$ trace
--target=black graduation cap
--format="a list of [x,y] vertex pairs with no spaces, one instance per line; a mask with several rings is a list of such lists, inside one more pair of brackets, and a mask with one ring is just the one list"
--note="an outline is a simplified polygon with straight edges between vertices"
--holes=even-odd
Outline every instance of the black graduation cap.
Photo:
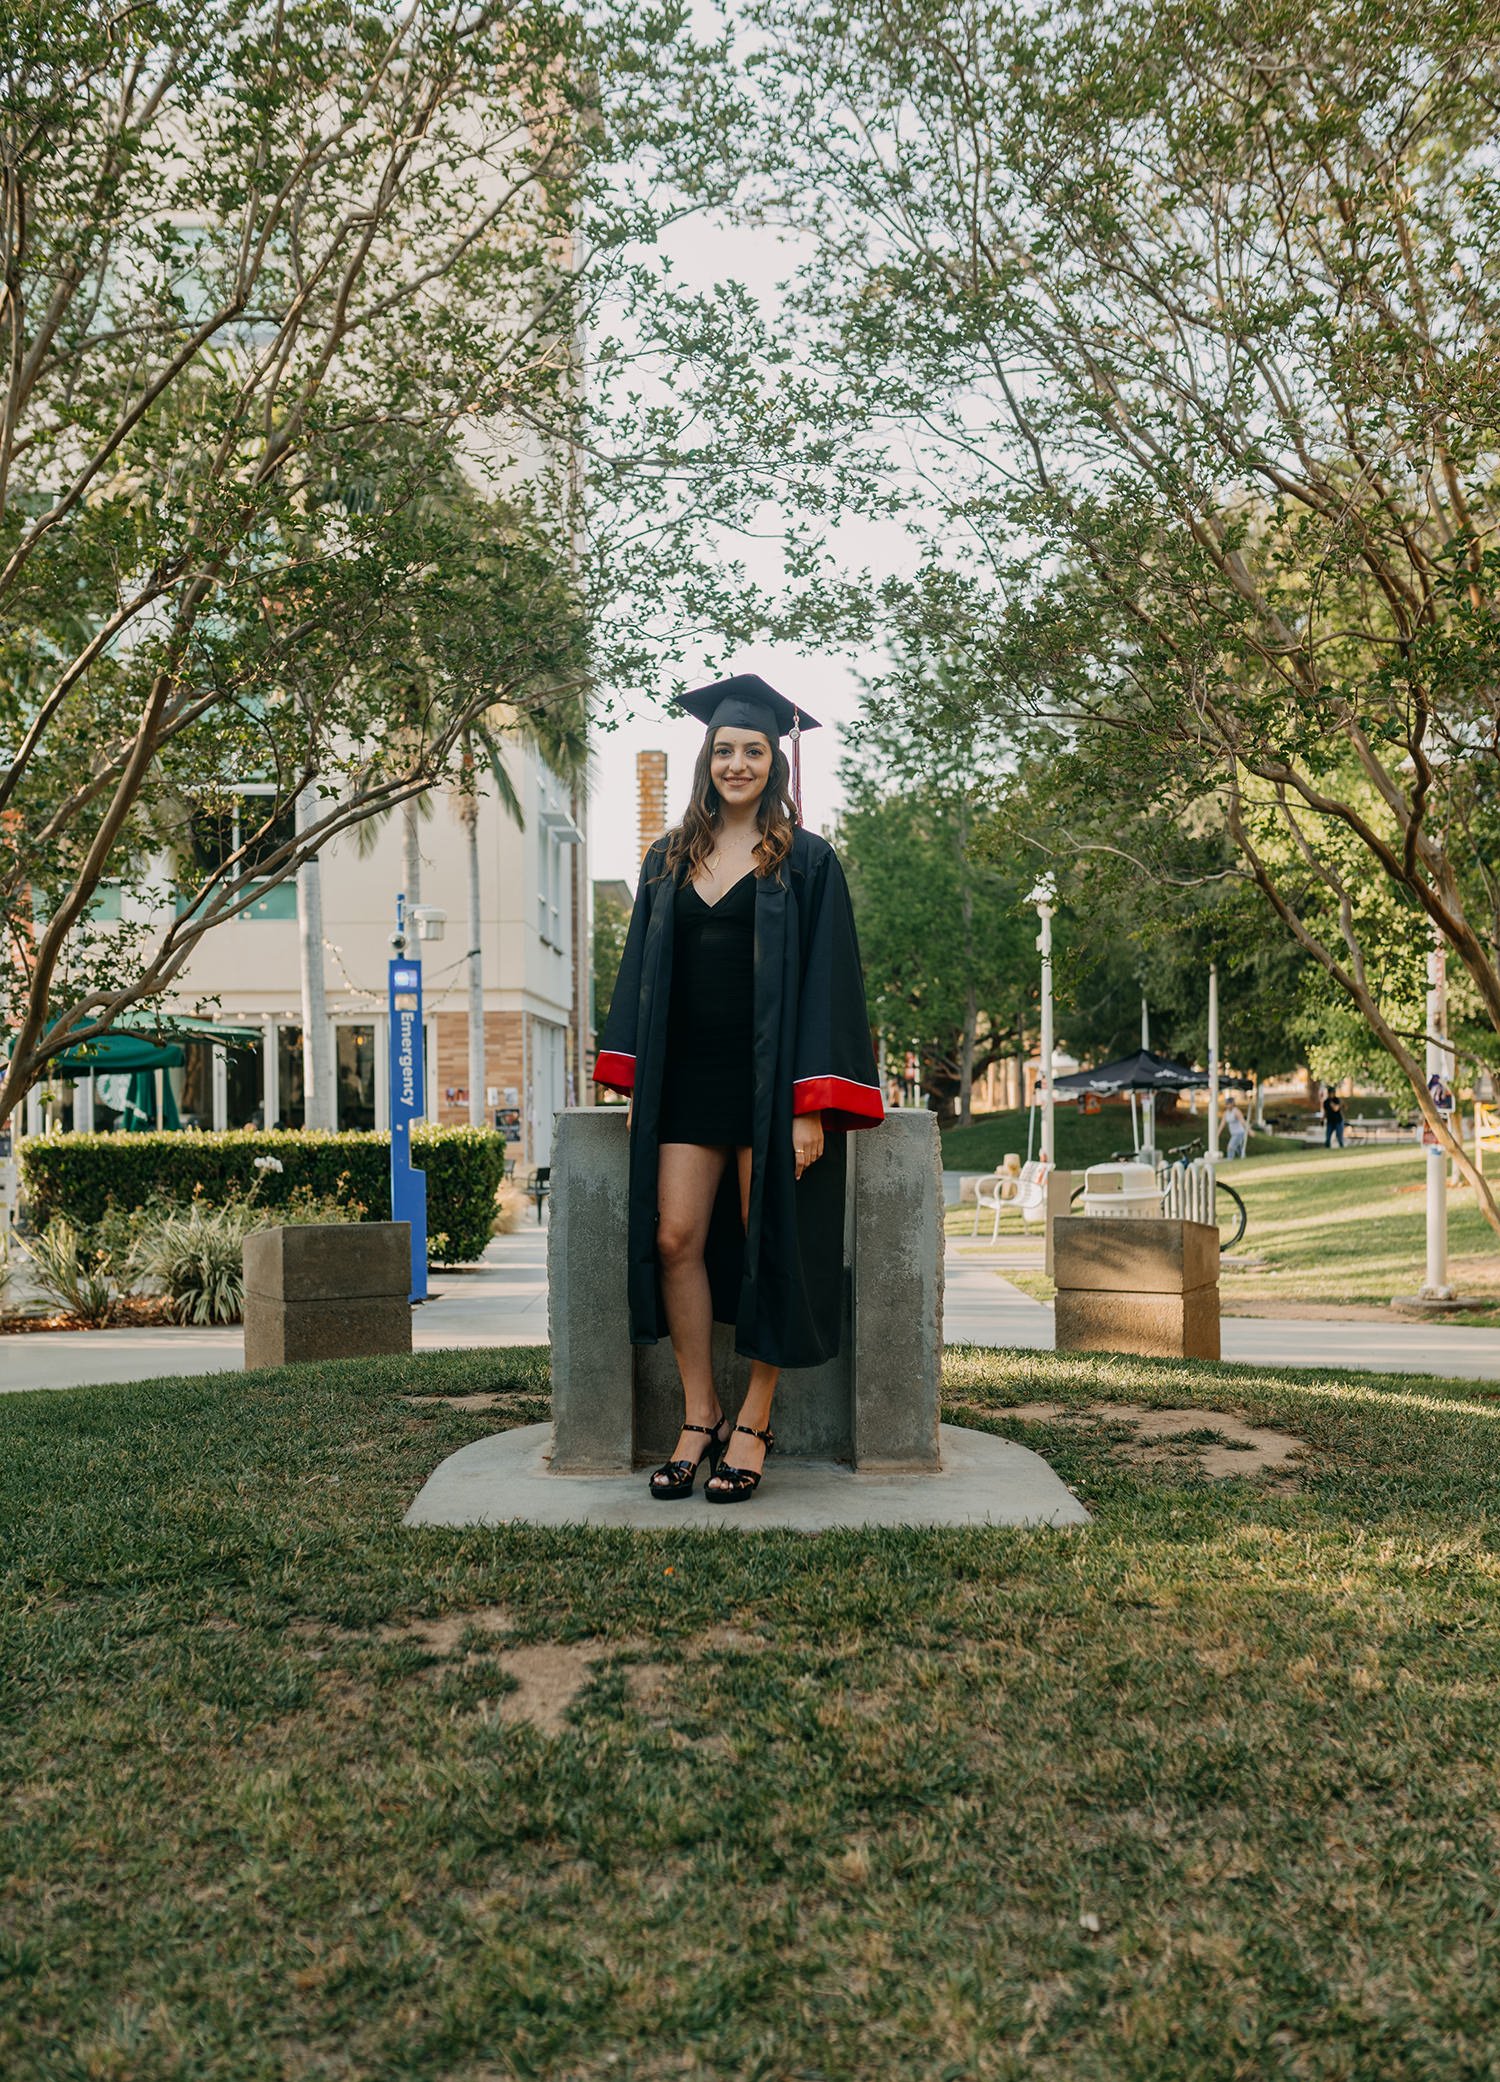
[[765,735],[776,753],[782,734],[791,734],[791,782],[798,823],[802,817],[800,782],[800,737],[803,730],[821,727],[817,718],[811,716],[755,674],[738,674],[676,697],[676,706],[703,722],[711,732],[723,725],[758,731]]
[[821,727],[817,719],[789,700],[756,674],[738,674],[676,697],[676,705],[712,729],[725,725],[760,731],[770,740],[774,751],[781,735]]

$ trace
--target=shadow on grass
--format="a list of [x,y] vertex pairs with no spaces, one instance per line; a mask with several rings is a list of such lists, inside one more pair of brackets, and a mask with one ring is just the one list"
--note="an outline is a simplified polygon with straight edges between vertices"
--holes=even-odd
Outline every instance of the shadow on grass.
[[[989,1529],[754,1537],[527,1528],[403,1531],[399,1515],[438,1459],[478,1436],[546,1415],[547,1354],[510,1348],[6,1398],[0,1404],[0,1509],[4,1515],[0,1772],[13,1792],[5,1849],[0,2071],[18,2078],[440,2078],[746,2075],[1168,2082],[1267,2075],[1477,2078],[1491,2073],[1498,1996],[1473,1959],[1494,1900],[1495,1504],[1500,1428],[1473,1384],[970,1350],[949,1353],[947,1388],[968,1419],[1037,1444],[1100,1514],[1083,1532]],[[1311,1456],[1295,1492],[1130,1465],[1105,1429],[1017,1427],[1006,1409],[1035,1401],[1227,1410],[1307,1439]],[[516,1694],[562,1670],[569,1684],[529,1718]]]

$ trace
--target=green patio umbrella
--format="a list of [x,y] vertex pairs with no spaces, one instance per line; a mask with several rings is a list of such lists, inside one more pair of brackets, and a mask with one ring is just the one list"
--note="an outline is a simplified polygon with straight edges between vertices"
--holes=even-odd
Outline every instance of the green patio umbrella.
[[[127,1132],[154,1132],[157,1127],[156,1075],[154,1071],[142,1070],[131,1075],[125,1105],[122,1111],[122,1124]],[[162,1127],[169,1131],[181,1130],[181,1120],[171,1082],[164,1081],[162,1089]]]
[[181,1068],[186,1060],[183,1048],[177,1045],[159,1043],[145,1033],[121,1029],[115,1029],[53,1060],[48,1066],[49,1075],[60,1076],[146,1074],[161,1068]]
[[[185,1067],[185,1045],[193,1041],[217,1042],[232,1048],[257,1046],[264,1041],[263,1029],[244,1025],[219,1026],[207,1021],[172,1017],[150,1026],[124,1023],[52,1060],[48,1067],[49,1077],[76,1078],[93,1074],[100,1080],[116,1080],[112,1094],[104,1101],[122,1114],[122,1126],[129,1132],[154,1131],[157,1125],[155,1072]],[[182,1123],[172,1085],[167,1079],[162,1091],[162,1127],[179,1131]],[[170,1033],[174,1039],[159,1039],[160,1033]]]

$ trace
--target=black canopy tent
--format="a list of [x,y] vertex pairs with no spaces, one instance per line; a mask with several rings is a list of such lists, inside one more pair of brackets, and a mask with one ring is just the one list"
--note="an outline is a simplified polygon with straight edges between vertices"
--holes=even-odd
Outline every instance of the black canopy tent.
[[[1056,1097],[1076,1097],[1086,1093],[1107,1096],[1207,1088],[1209,1074],[1145,1048],[1131,1055],[1098,1067],[1057,1077],[1052,1086]],[[1248,1077],[1220,1072],[1217,1080],[1221,1088],[1250,1089],[1253,1081]]]
[[[1136,1095],[1150,1096],[1208,1087],[1209,1073],[1142,1047],[1131,1055],[1103,1065],[1056,1078],[1053,1086],[1055,1098],[1080,1099],[1087,1095],[1103,1097],[1125,1094],[1130,1098],[1132,1133],[1137,1143],[1154,1142],[1154,1107],[1142,1110],[1145,1117],[1137,1122]],[[1249,1089],[1253,1081],[1245,1076],[1219,1072],[1219,1088]]]

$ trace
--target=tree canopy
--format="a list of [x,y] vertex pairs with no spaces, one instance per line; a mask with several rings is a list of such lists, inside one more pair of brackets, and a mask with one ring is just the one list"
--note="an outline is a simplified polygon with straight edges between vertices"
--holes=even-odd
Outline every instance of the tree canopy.
[[[751,67],[780,120],[723,165],[746,212],[794,228],[810,254],[793,292],[801,352],[841,378],[826,414],[866,456],[866,501],[900,495],[928,539],[920,571],[869,593],[873,610],[904,641],[938,644],[967,658],[976,708],[1036,760],[1070,763],[1078,792],[1190,830],[1211,805],[1241,875],[1399,1065],[1429,1116],[1413,982],[1434,931],[1457,958],[1493,1038],[1500,1029],[1500,886],[1493,871],[1500,715],[1495,621],[1500,190],[1492,160],[1500,50],[1493,8],[1456,0],[1420,8],[1347,0],[1296,8],[1231,0],[1127,0],[1088,10],[1022,0],[893,0],[878,7],[762,0]],[[848,619],[847,587],[830,588],[829,627]]]
[[[119,12],[65,0],[8,11],[0,28],[0,775],[0,1030],[10,1033],[0,1121],[53,1057],[172,989],[196,943],[337,835],[458,773],[478,719],[509,714],[542,743],[574,735],[588,689],[637,683],[656,655],[649,623],[690,559],[673,551],[684,516],[651,491],[663,474],[640,445],[639,404],[621,403],[618,452],[600,457],[582,355],[603,301],[629,298],[640,271],[631,249],[656,222],[648,183],[601,177],[601,165],[629,165],[643,124],[659,156],[682,134],[662,56],[688,47],[674,11],[650,16],[608,0],[581,16],[553,0],[480,0],[477,5],[155,0]],[[112,884],[122,891],[119,920],[99,917]]]

